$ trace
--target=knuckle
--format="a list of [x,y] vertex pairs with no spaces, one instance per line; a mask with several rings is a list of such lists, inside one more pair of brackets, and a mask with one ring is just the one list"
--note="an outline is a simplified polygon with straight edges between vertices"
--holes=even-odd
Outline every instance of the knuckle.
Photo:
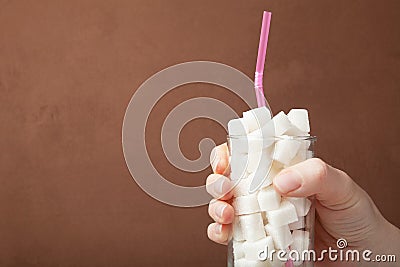
[[210,184],[216,180],[216,174],[212,174],[208,175],[208,176],[206,180],[206,184]]
[[213,190],[215,185],[214,184],[217,180],[221,178],[221,175],[215,174],[211,174],[207,177],[206,182],[206,189],[209,194],[213,195]]
[[311,160],[314,171],[317,179],[318,179],[322,182],[326,179],[328,170],[328,166],[322,159],[318,158],[313,158],[309,160]]

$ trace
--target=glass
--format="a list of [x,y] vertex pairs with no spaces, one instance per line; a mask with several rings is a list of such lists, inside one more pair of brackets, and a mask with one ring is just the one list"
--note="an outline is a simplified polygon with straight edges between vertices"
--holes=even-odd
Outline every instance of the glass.
[[[273,178],[282,170],[307,159],[314,157],[314,149],[316,137],[310,136],[288,136],[264,138],[260,137],[238,136],[228,136],[228,141],[230,165],[230,177],[234,185],[232,189],[234,196],[232,202],[235,212],[235,218],[232,227],[232,237],[228,246],[228,267],[255,266],[304,266],[309,267],[314,265],[312,261],[306,261],[307,257],[302,256],[304,250],[314,250],[314,228],[315,218],[314,197],[304,198],[283,198],[273,189],[272,182]],[[253,179],[258,186],[252,185]],[[278,258],[278,251],[282,253]]]

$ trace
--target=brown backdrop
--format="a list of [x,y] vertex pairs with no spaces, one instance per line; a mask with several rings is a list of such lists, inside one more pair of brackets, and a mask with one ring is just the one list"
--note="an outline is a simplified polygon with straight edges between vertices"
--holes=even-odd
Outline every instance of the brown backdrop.
[[[329,1],[309,0],[243,1],[219,0],[189,1],[185,0],[131,1],[14,1],[0,0],[0,180],[0,266],[224,266],[226,248],[212,243],[206,238],[206,227],[210,220],[206,207],[188,209],[169,207],[150,198],[134,183],[125,166],[121,145],[121,129],[124,112],[130,98],[140,84],[152,74],[170,65],[191,60],[210,60],[228,64],[251,76],[254,70],[261,15],[264,8],[273,11],[273,20],[268,51],[266,80],[267,96],[273,109],[287,111],[292,107],[306,107],[310,110],[313,133],[318,136],[318,154],[335,166],[345,169],[373,198],[384,215],[396,225],[400,225],[399,201],[400,149],[399,143],[400,87],[400,0],[371,1]],[[173,181],[184,184],[202,184],[209,171],[192,176],[174,173],[160,153],[158,128],[166,112],[179,102],[194,95],[207,95],[227,101],[239,111],[245,108],[240,101],[233,99],[221,88],[204,85],[193,85],[174,90],[162,100],[152,114],[149,143],[154,148],[153,159],[159,161],[158,167]],[[217,142],[224,142],[224,132],[215,124],[197,119],[182,134],[182,147],[189,158],[198,156],[193,140],[208,135],[214,136]]]

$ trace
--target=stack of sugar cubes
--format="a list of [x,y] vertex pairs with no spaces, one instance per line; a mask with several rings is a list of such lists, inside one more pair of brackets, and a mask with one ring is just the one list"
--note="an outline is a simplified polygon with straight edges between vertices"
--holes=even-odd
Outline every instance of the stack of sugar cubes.
[[[312,151],[309,151],[310,141],[305,138],[295,138],[295,136],[309,136],[310,129],[307,109],[292,109],[287,115],[282,111],[272,118],[269,109],[261,107],[243,113],[243,118],[231,120],[228,124],[231,172],[230,177],[235,184],[233,191],[234,198],[232,204],[235,211],[235,217],[233,225],[233,258],[235,267],[248,266],[285,266],[283,262],[278,260],[275,253],[273,261],[260,259],[260,252],[266,250],[295,250],[300,253],[309,247],[310,239],[309,233],[306,229],[305,219],[310,210],[312,202],[306,198],[283,197],[276,192],[272,184],[273,178],[283,169],[312,157]],[[254,193],[249,192],[250,185],[253,179],[260,176],[265,179]],[[302,260],[292,262],[296,266],[302,265]]]

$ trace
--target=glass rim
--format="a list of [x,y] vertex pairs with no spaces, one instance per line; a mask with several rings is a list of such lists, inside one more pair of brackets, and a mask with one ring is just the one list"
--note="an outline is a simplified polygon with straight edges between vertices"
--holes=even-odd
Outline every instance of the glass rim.
[[300,136],[288,136],[284,135],[280,136],[273,136],[261,137],[257,136],[241,135],[227,135],[227,139],[263,139],[272,140],[270,139],[277,140],[298,140],[305,141],[303,140],[315,141],[317,140],[317,136],[308,135]]

